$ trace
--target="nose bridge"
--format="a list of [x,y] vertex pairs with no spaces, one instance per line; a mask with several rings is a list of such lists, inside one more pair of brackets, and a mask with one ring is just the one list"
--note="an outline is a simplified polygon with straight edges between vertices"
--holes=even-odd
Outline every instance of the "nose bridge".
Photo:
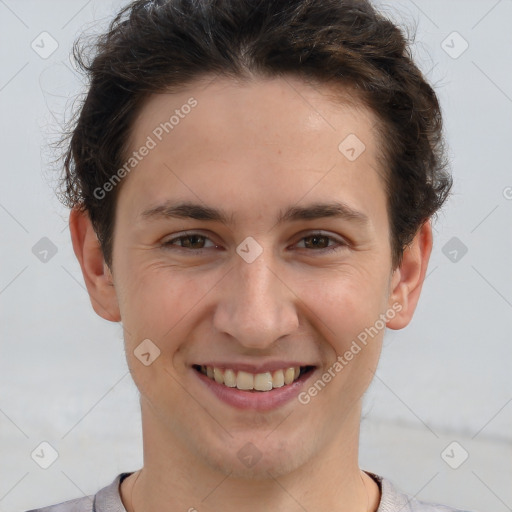
[[237,255],[234,269],[229,273],[229,280],[228,291],[223,294],[219,301],[215,315],[215,323],[218,330],[229,334],[244,346],[255,348],[266,348],[278,339],[294,331],[298,325],[298,320],[290,291],[276,274],[272,267],[276,267],[269,256],[264,252],[250,263]]

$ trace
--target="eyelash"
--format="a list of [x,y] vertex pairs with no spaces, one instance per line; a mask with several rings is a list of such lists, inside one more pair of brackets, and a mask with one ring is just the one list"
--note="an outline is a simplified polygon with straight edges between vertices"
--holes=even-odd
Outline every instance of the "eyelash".
[[[346,241],[336,239],[335,237],[329,236],[320,232],[313,232],[302,238],[299,240],[302,241],[308,238],[325,238],[337,242],[337,245],[319,249],[312,249],[304,248],[304,249],[317,252],[326,253],[336,252],[345,248],[349,245]],[[210,239],[206,236],[195,232],[191,232],[169,240],[163,243],[162,246],[166,249],[176,248],[179,250],[192,251],[198,253],[202,253],[202,252],[216,247],[211,247],[196,249],[192,249],[178,246],[174,247],[174,242],[196,236],[206,240]]]

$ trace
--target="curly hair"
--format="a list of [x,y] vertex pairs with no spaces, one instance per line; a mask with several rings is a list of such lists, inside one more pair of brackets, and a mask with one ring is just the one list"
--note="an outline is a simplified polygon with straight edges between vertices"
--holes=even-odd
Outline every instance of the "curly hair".
[[64,172],[59,183],[60,198],[66,206],[87,212],[98,238],[106,264],[111,268],[116,202],[122,183],[100,199],[95,192],[126,162],[127,144],[134,121],[144,102],[151,94],[182,89],[196,80],[212,74],[242,79],[249,76],[275,77],[293,75],[308,82],[340,84],[340,101],[347,97],[342,91],[352,90],[359,101],[376,115],[390,224],[392,259],[394,267],[399,265],[404,251],[424,222],[434,215],[446,200],[452,185],[446,154],[441,111],[436,94],[414,62],[408,40],[401,29],[373,7],[369,0],[190,0],[137,0],[124,7],[111,22],[106,32],[96,38],[89,52],[76,41],[73,48],[76,61],[88,78],[87,92],[72,122],[72,126],[65,139]]

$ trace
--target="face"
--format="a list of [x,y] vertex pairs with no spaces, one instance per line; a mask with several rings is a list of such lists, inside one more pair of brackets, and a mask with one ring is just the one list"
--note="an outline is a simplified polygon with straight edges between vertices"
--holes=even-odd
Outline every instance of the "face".
[[375,117],[367,110],[334,103],[326,86],[312,87],[297,79],[259,79],[243,84],[220,78],[208,84],[199,82],[182,93],[153,95],[145,104],[133,127],[130,150],[145,153],[125,178],[118,198],[113,253],[113,285],[124,330],[127,361],[141,396],[143,427],[193,460],[223,472],[256,478],[269,471],[278,476],[320,456],[348,439],[356,446],[361,398],[371,380],[378,361],[385,324],[401,310],[393,293],[400,278],[392,268],[387,198],[379,168]]

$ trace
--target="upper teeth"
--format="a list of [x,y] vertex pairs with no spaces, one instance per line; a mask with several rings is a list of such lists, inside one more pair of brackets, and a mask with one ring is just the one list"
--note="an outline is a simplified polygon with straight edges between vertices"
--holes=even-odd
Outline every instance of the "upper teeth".
[[204,366],[200,367],[201,372],[218,383],[223,384],[229,387],[236,387],[241,390],[247,390],[268,391],[274,388],[278,388],[290,384],[299,377],[300,371],[300,367],[291,367],[274,371],[255,374],[249,373],[241,370],[237,372],[231,369],[221,369],[216,367]]

